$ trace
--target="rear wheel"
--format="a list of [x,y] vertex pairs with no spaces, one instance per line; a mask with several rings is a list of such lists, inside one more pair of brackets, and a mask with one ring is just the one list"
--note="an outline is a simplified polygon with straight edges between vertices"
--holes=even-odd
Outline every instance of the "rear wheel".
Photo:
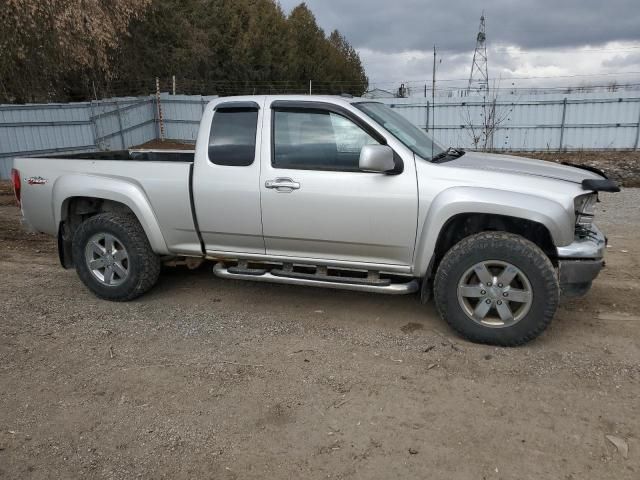
[[504,346],[513,346],[523,344],[535,338],[544,331],[554,316],[558,304],[559,290],[556,272],[548,257],[538,246],[520,236],[503,232],[486,232],[467,237],[450,249],[439,265],[434,284],[435,301],[441,316],[458,332],[472,341]]
[[77,273],[85,285],[100,298],[117,301],[128,301],[140,296],[154,286],[158,278],[161,266],[159,257],[153,252],[144,231],[137,220],[133,215],[109,212],[96,215],[83,222],[74,234],[72,249]]

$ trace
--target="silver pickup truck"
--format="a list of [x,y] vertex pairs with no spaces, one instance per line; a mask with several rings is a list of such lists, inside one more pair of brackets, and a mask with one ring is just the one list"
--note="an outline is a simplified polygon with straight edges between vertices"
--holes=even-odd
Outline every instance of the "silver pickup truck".
[[60,260],[64,268],[74,267],[83,283],[101,299],[128,301],[153,288],[163,262],[214,260],[213,272],[217,277],[392,294],[418,293],[424,302],[433,294],[439,313],[454,329],[472,341],[508,346],[522,344],[538,336],[554,317],[560,294],[584,295],[602,267],[606,239],[592,222],[598,192],[620,190],[602,172],[503,155],[470,152],[439,146],[429,135],[383,104],[363,99],[326,96],[250,96],[216,99],[204,111],[194,151],[126,151],[14,159],[13,182],[26,224],[38,231],[57,236]]

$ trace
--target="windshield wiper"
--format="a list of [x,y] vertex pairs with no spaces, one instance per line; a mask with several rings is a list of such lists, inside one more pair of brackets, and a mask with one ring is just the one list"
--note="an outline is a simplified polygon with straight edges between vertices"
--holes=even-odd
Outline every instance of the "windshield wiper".
[[447,150],[436,155],[431,158],[431,162],[436,163],[440,163],[463,156],[466,152],[462,149],[458,149],[450,146]]

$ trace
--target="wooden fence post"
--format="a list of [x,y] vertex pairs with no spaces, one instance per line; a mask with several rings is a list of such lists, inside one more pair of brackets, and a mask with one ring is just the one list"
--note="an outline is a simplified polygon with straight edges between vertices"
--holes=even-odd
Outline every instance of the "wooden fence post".
[[159,79],[160,78],[156,77],[156,100],[157,114],[158,128],[159,138],[162,143],[165,138],[164,126],[162,110],[161,103],[160,86]]
[[636,135],[634,149],[635,150],[637,151],[639,149],[640,137],[640,110],[639,108],[638,122],[636,131]]
[[117,114],[119,129],[119,133],[123,150],[127,149],[125,142],[123,130],[123,125],[122,116],[119,104],[117,100],[117,98],[115,101]]
[[564,131],[565,127],[566,112],[567,104],[567,100],[566,96],[563,100],[563,106],[562,115],[560,135],[559,147],[559,151],[562,152],[563,150]]

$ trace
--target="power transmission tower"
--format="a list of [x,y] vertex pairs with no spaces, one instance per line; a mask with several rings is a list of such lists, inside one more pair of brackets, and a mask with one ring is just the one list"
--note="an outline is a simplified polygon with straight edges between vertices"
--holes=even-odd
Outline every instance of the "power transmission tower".
[[489,84],[486,43],[485,20],[484,13],[481,14],[479,30],[477,35],[476,46],[474,52],[470,76],[467,91],[478,88],[476,89],[480,92],[484,91],[488,93]]

